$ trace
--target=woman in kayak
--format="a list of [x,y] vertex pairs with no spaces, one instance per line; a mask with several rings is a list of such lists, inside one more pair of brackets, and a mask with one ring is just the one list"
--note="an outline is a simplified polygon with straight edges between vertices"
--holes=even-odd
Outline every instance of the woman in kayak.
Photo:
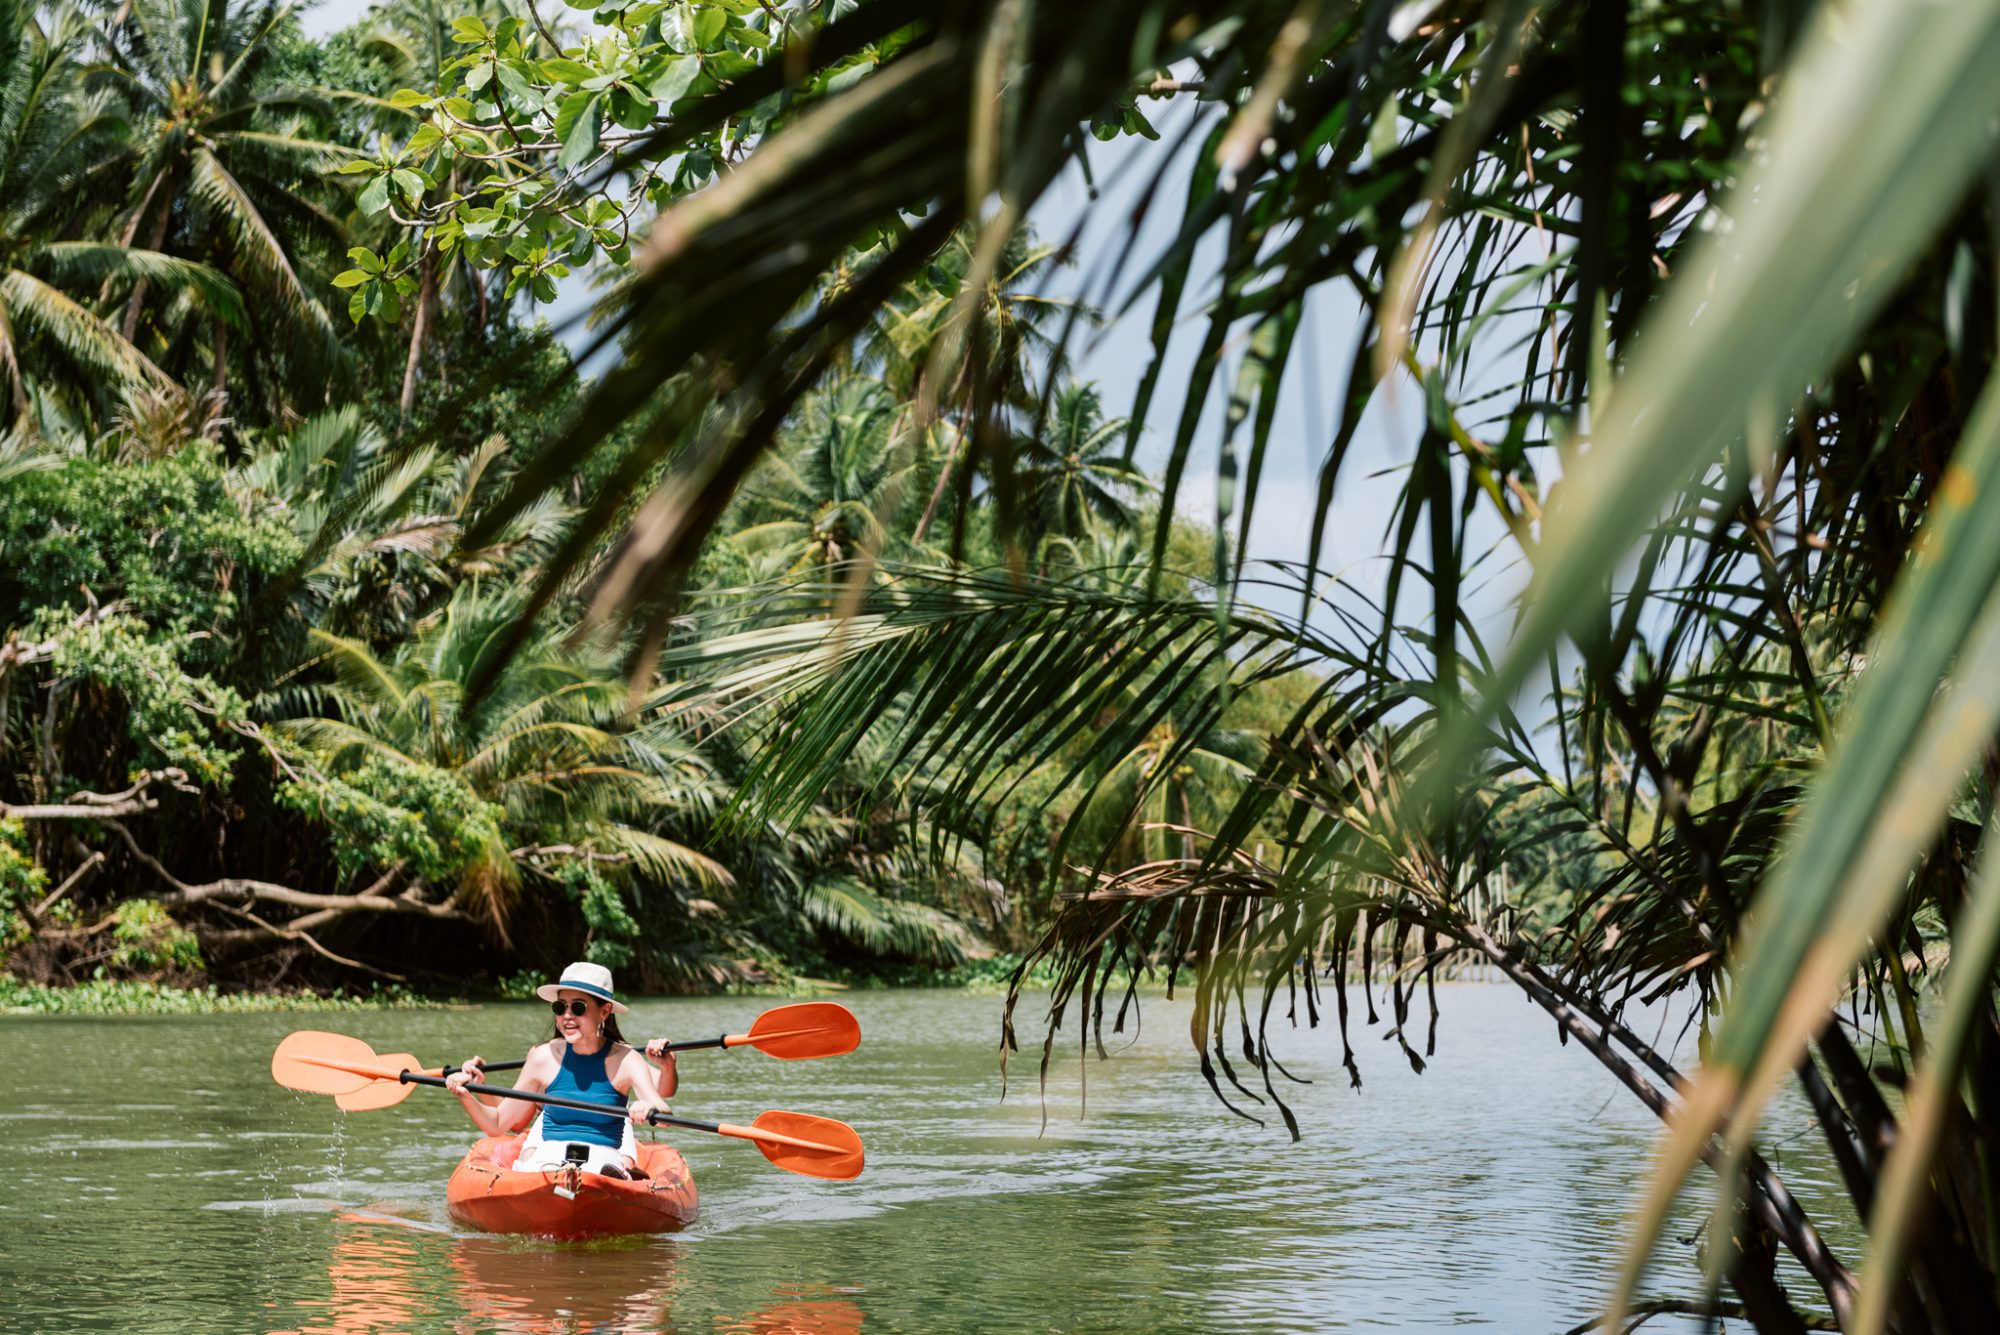
[[529,1171],[563,1166],[571,1146],[584,1146],[583,1169],[612,1177],[643,1176],[636,1166],[636,1140],[631,1129],[654,1111],[672,1111],[666,1101],[677,1089],[677,1073],[670,1053],[657,1080],[640,1051],[623,1042],[615,1017],[629,1009],[615,999],[609,969],[580,961],[567,966],[558,982],[537,988],[537,995],[552,1003],[556,1029],[551,1041],[531,1048],[514,1088],[596,1103],[625,1105],[623,1117],[616,1117],[503,1098],[490,1103],[463,1087],[483,1079],[483,1059],[474,1055],[445,1081],[475,1123],[488,1135],[510,1135],[541,1113],[522,1145],[516,1168]]

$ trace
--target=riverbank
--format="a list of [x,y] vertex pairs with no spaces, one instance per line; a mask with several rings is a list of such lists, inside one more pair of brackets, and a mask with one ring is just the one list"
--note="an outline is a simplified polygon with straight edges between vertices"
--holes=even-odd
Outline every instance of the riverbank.
[[387,987],[365,994],[224,992],[214,986],[186,988],[145,981],[92,981],[69,986],[47,986],[23,983],[0,974],[0,1014],[103,1015],[111,1016],[451,1009],[470,1005],[464,998],[420,995],[399,987]]
[[[0,973],[0,1015],[109,1015],[113,1016],[452,1009],[531,998],[542,977],[524,974],[464,991],[438,992],[391,984],[353,993],[226,991],[213,985],[185,987],[143,980],[95,980],[67,986],[30,984]],[[724,990],[730,995],[804,997],[859,991],[914,988],[943,988],[979,995],[1002,995],[1021,962],[1021,956],[1000,955],[947,968],[914,967],[827,979],[798,977],[785,982]],[[1044,965],[1030,973],[1031,981],[1047,987],[1054,975]]]

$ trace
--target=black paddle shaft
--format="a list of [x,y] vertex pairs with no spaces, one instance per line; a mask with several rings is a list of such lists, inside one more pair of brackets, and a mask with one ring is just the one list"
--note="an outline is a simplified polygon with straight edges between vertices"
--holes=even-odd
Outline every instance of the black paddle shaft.
[[[479,1095],[492,1095],[599,1114],[624,1119],[627,1113],[624,1107],[477,1083],[469,1083],[464,1087],[467,1092]],[[655,1125],[670,1125],[713,1133],[719,1132],[720,1124],[681,1117],[655,1111],[648,1115],[648,1123]],[[404,1070],[399,1077],[400,1082],[443,1088],[449,1088],[446,1079]]]
[[[714,1039],[692,1040],[669,1044],[664,1050],[670,1053],[698,1049],[727,1047],[727,1036]],[[484,1064],[482,1069],[486,1072],[498,1072],[522,1069],[526,1063],[524,1059],[505,1062]],[[467,1069],[462,1065],[458,1067],[446,1068],[446,1075]]]

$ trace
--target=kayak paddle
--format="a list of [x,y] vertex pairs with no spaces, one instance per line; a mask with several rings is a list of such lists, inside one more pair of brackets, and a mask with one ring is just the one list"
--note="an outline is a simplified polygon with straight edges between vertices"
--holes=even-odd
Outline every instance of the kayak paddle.
[[[718,1038],[677,1042],[667,1045],[666,1052],[750,1046],[773,1057],[788,1060],[810,1059],[848,1054],[858,1047],[861,1037],[859,1021],[845,1006],[830,1002],[809,1002],[776,1007],[759,1015],[747,1033],[726,1035]],[[521,1069],[525,1060],[484,1064],[487,1073]],[[424,1074],[449,1075],[459,1067],[432,1068]],[[632,1045],[644,1049],[644,1043]]]
[[[378,1057],[366,1043],[350,1037],[318,1031],[300,1031],[288,1036],[273,1055],[272,1077],[285,1087],[312,1093],[333,1094],[339,1107],[349,1111],[362,1111],[394,1105],[416,1085],[446,1088],[446,1079],[412,1070],[416,1060],[404,1053]],[[830,1179],[850,1179],[862,1172],[865,1149],[852,1127],[831,1118],[774,1110],[761,1113],[749,1126],[701,1121],[658,1112],[648,1114],[649,1124],[674,1126],[751,1141],[773,1164],[799,1174]],[[470,1082],[467,1091],[624,1118],[622,1107]]]

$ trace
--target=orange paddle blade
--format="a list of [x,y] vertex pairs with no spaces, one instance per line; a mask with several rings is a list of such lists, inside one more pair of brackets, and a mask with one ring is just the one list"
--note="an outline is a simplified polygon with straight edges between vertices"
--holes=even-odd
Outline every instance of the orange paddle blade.
[[374,1078],[373,1073],[346,1069],[352,1066],[365,1066],[377,1061],[377,1055],[367,1043],[347,1036],[321,1031],[299,1031],[286,1036],[274,1053],[270,1069],[274,1080],[282,1086],[304,1092],[337,1095],[352,1093],[370,1084]]
[[751,1140],[772,1163],[793,1172],[821,1178],[845,1180],[859,1176],[864,1166],[864,1149],[858,1134],[849,1126],[834,1119],[783,1111],[768,1111],[759,1115],[749,1127],[721,1123],[717,1129],[722,1135]]
[[782,1059],[805,1059],[842,1055],[856,1050],[861,1038],[859,1022],[849,1009],[837,1003],[800,1003],[776,1008],[759,1016],[747,1034],[726,1036],[725,1047],[752,1045],[764,1053]]
[[[360,1089],[341,1094],[336,1097],[336,1105],[344,1111],[353,1112],[376,1110],[392,1107],[406,1099],[419,1086],[383,1078],[371,1080]],[[392,1054],[375,1059],[385,1068],[397,1071],[416,1069],[418,1059],[410,1054]]]

